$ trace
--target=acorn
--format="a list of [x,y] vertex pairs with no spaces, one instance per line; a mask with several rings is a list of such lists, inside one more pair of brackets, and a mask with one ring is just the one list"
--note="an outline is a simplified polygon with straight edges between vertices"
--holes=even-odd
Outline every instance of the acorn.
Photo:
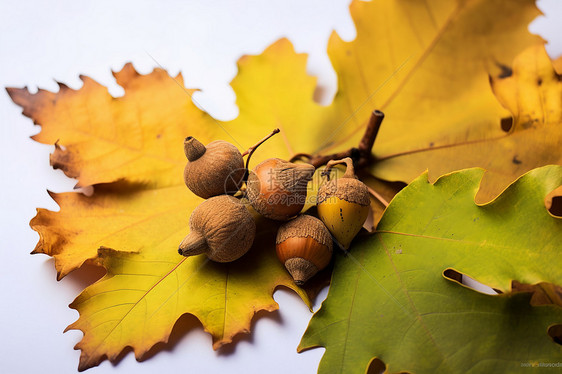
[[256,226],[253,216],[239,200],[229,195],[219,195],[206,200],[194,209],[189,220],[190,233],[183,240],[179,246],[178,253],[184,256],[191,256],[205,253],[208,258],[217,262],[231,262],[243,256],[251,247],[256,233]]
[[280,226],[276,239],[276,248],[277,256],[284,265],[293,278],[296,285],[301,286],[318,272],[326,267],[330,262],[333,250],[332,238],[329,232],[323,223],[318,219],[309,215],[301,215]]
[[245,171],[244,162],[241,154],[235,146],[228,142],[221,140],[214,141],[205,146],[193,137],[189,136],[184,141],[184,151],[188,161],[184,170],[184,181],[187,187],[196,195],[206,199],[213,196],[217,196],[223,194],[233,194],[239,190],[244,180]]
[[336,240],[344,250],[348,250],[351,243],[354,238],[361,229],[369,213],[370,201],[368,187],[355,176],[352,159],[348,157],[341,160],[335,160],[329,161],[323,174],[329,175],[330,170],[334,165],[346,163],[346,171],[344,175],[337,179],[330,180],[321,186],[318,193],[317,208],[319,217],[324,223]]
[[311,180],[315,170],[314,166],[306,163],[298,164],[289,162],[276,158],[270,158],[258,164],[250,174],[247,183],[247,197],[254,209],[264,216],[271,219],[276,220],[285,221],[298,214],[302,209],[306,201],[307,191],[307,184]]

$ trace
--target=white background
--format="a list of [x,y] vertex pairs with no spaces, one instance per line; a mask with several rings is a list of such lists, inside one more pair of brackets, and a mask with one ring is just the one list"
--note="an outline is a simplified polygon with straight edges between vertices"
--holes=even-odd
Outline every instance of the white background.
[[[0,7],[0,86],[28,87],[34,92],[39,87],[53,91],[58,91],[55,79],[76,89],[80,87],[79,73],[89,76],[108,87],[112,95],[122,95],[122,90],[113,80],[111,70],[117,71],[130,60],[141,74],[150,72],[156,65],[149,54],[174,76],[181,70],[188,87],[203,89],[195,98],[203,108],[219,119],[226,120],[237,117],[234,94],[228,84],[236,73],[236,61],[242,54],[257,54],[280,37],[289,37],[298,52],[310,53],[308,72],[315,75],[327,93],[322,102],[328,103],[336,88],[336,78],[325,52],[329,35],[334,28],[346,41],[354,38],[355,31],[348,9],[349,0],[280,0],[270,1],[246,0],[166,1],[29,1],[1,0]],[[34,142],[28,137],[40,131],[1,90],[0,95],[0,150],[1,154],[0,211],[0,270],[0,373],[76,373],[79,353],[72,348],[82,337],[79,331],[62,332],[66,326],[78,318],[77,312],[66,307],[91,278],[92,274],[72,275],[57,283],[52,259],[42,255],[29,256],[39,237],[28,225],[37,207],[58,210],[46,191],[71,191],[75,182],[50,168],[48,159],[53,147]],[[284,373],[289,372],[314,373],[324,350],[320,348],[297,355],[296,348],[311,316],[310,312],[295,295],[287,291],[277,291],[274,296],[280,305],[280,311],[271,317],[260,318],[253,326],[252,334],[227,351],[219,354],[211,349],[211,337],[199,328],[177,338],[175,343],[144,362],[137,364],[132,353],[128,353],[116,367],[106,361],[89,373],[151,373],[155,372],[218,373]],[[547,48],[552,58],[562,54],[562,1],[544,0],[537,3],[547,16],[538,18],[529,28],[549,41]],[[315,310],[326,295],[326,289],[320,296]]]

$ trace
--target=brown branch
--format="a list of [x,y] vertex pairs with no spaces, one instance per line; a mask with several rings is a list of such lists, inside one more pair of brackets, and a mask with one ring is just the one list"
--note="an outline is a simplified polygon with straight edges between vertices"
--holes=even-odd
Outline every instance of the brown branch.
[[370,154],[384,118],[384,113],[378,110],[372,111],[372,113],[367,126],[358,148],[361,153],[367,152]]
[[317,168],[328,163],[329,161],[334,160],[342,159],[347,157],[351,157],[351,148],[350,150],[333,154],[321,156],[322,155],[316,156],[314,156],[310,158],[309,163],[311,164],[316,168]]
[[372,149],[384,118],[384,113],[378,110],[373,111],[367,124],[365,132],[359,144],[358,148],[351,148],[345,151],[327,155],[312,155],[304,153],[300,153],[293,156],[290,161],[301,160],[304,158],[316,168],[326,164],[331,160],[336,160],[350,157],[353,161],[356,168],[362,168],[370,165],[375,161],[372,155]]
[[378,110],[372,111],[372,113],[367,126],[364,134],[359,144],[358,148],[359,154],[359,158],[357,162],[357,168],[363,168],[368,166],[375,162],[374,158],[372,154],[372,148],[380,129],[382,122],[384,118],[384,113]]
[[[359,143],[358,148],[353,148],[337,153],[326,155],[312,155],[305,153],[299,153],[294,155],[290,161],[301,160],[305,159],[316,168],[328,164],[326,171],[322,174],[328,175],[329,181],[329,169],[331,165],[330,161],[335,160],[341,160],[349,157],[353,162],[353,167],[356,169],[364,168],[373,164],[376,160],[372,154],[372,149],[380,129],[384,117],[384,113],[378,110],[374,110],[371,114],[370,118],[366,126],[365,132]],[[367,187],[370,194],[387,208],[389,204],[383,196],[369,187]]]

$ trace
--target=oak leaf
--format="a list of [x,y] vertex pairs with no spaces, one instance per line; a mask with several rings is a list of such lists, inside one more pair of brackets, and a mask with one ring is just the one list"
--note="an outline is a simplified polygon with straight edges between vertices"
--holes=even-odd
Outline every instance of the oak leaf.
[[43,144],[58,144],[51,158],[51,164],[54,168],[63,170],[66,175],[78,180],[77,187],[125,180],[131,183],[147,184],[157,187],[179,185],[181,178],[176,173],[186,164],[182,148],[177,146],[178,139],[184,139],[186,131],[204,140],[214,139],[225,134],[209,115],[197,108],[189,96],[195,91],[184,88],[181,74],[173,79],[163,69],[156,69],[149,75],[139,75],[130,63],[114,75],[117,82],[125,91],[123,97],[113,98],[107,89],[88,77],[82,76],[83,86],[78,90],[74,90],[61,83],[59,92],[53,93],[41,89],[34,95],[26,89],[7,89],[13,101],[24,108],[23,113],[41,126],[41,132],[31,138]]
[[562,84],[543,46],[539,45],[528,48],[515,58],[513,65],[510,76],[491,78],[491,86],[499,102],[510,111],[513,118],[506,117],[503,133],[477,141],[472,141],[450,147],[443,147],[427,152],[404,154],[399,157],[382,161],[373,166],[372,170],[376,175],[392,168],[402,175],[400,179],[407,179],[406,175],[429,167],[430,174],[439,175],[452,170],[476,166],[483,167],[486,171],[477,200],[481,202],[488,201],[499,193],[502,187],[509,184],[514,178],[534,168],[549,164],[562,164],[562,120]]
[[562,75],[562,56],[561,56],[553,61],[553,66],[558,75]]
[[[372,359],[377,358],[385,363],[388,372],[437,373],[527,372],[529,362],[556,362],[562,352],[562,347],[553,340],[554,330],[562,328],[562,308],[553,305],[531,306],[531,293],[510,293],[513,281],[530,284],[545,282],[562,284],[562,271],[559,265],[559,244],[562,240],[562,219],[550,216],[543,201],[547,194],[562,184],[562,166],[548,166],[531,171],[512,184],[495,200],[485,205],[478,205],[473,202],[483,174],[481,169],[469,169],[441,177],[433,184],[429,183],[425,173],[396,195],[383,217],[375,234],[356,243],[348,256],[337,256],[330,290],[327,299],[312,319],[298,350],[320,346],[327,347],[318,372],[364,373]],[[453,271],[465,274],[504,293],[500,295],[485,295],[453,281],[448,274]]]
[[[540,13],[532,0],[505,1],[499,0],[432,0],[416,2],[399,0],[365,2],[356,0],[352,2],[350,9],[357,28],[357,38],[350,42],[343,42],[335,32],[329,41],[328,52],[338,77],[338,90],[333,105],[333,117],[340,125],[338,131],[330,134],[320,149],[322,153],[340,151],[357,145],[371,111],[379,108],[386,116],[372,151],[376,159],[370,169],[375,176],[388,181],[402,181],[407,184],[428,168],[431,180],[444,173],[467,167],[485,167],[489,164],[476,157],[483,149],[496,146],[492,140],[506,135],[501,126],[502,120],[511,116],[500,104],[490,88],[489,77],[508,75],[514,57],[526,47],[540,42],[541,38],[529,34],[526,25]],[[518,168],[503,169],[505,178],[496,173],[486,177],[483,182],[482,198],[490,200],[525,171]],[[537,154],[525,159],[525,163],[531,165],[546,165],[548,161]],[[528,142],[540,147],[540,139],[530,138]],[[509,161],[519,150],[515,149],[509,153]],[[491,141],[483,145],[482,140]]]
[[[351,9],[358,27],[357,41],[345,44],[334,35],[328,48],[341,86],[333,104],[325,108],[313,101],[316,79],[306,74],[306,55],[295,53],[288,40],[281,39],[258,56],[244,56],[238,63],[239,73],[232,83],[241,114],[234,120],[221,123],[196,106],[191,97],[195,90],[185,88],[181,74],[172,79],[162,68],[142,76],[129,64],[113,75],[126,92],[123,97],[113,98],[104,87],[84,76],[82,89],[73,90],[61,83],[58,94],[42,90],[33,95],[25,89],[8,89],[9,94],[42,129],[33,139],[56,146],[50,163],[77,181],[77,187],[94,185],[94,193],[89,198],[78,193],[51,194],[61,208],[58,213],[40,209],[30,225],[41,235],[34,253],[53,255],[59,279],[88,261],[105,266],[108,274],[99,282],[87,288],[72,304],[80,313],[80,319],[69,327],[84,331],[84,339],[76,346],[82,350],[80,369],[91,367],[107,356],[112,361],[130,344],[139,359],[157,342],[166,341],[176,319],[184,313],[193,313],[213,336],[214,347],[227,343],[238,333],[247,331],[254,312],[278,308],[271,295],[275,287],[283,285],[293,289],[309,304],[308,296],[292,282],[272,251],[274,229],[263,231],[251,252],[236,264],[220,265],[204,262],[204,258],[182,259],[176,253],[177,244],[187,232],[188,216],[201,200],[188,192],[181,179],[185,159],[180,142],[189,134],[206,143],[216,139],[229,140],[243,151],[272,128],[280,127],[283,135],[272,138],[252,159],[254,164],[268,157],[288,158],[301,151],[310,153],[357,144],[356,137],[373,107],[387,111],[387,120],[375,147],[375,155],[408,150],[436,141],[435,145],[450,144],[497,134],[499,119],[507,115],[489,90],[487,74],[507,65],[520,48],[538,40],[527,33],[526,25],[538,12],[530,0],[511,2],[474,0],[411,2],[398,0],[373,3],[354,2]],[[388,200],[398,189],[389,186],[384,195]],[[502,12],[502,22],[490,22],[490,17]],[[419,127],[432,117],[430,132]],[[391,179],[406,179],[375,172],[376,176]],[[389,20],[396,31],[386,33]],[[257,281],[248,286],[248,273]],[[344,141],[331,142],[336,135]],[[196,297],[184,291],[195,290]]]
[[[177,254],[177,246],[188,231],[188,219],[192,210],[202,201],[185,187],[182,177],[186,160],[183,154],[183,139],[189,134],[204,143],[220,138],[229,140],[243,149],[251,145],[275,126],[282,123],[286,136],[278,140],[273,139],[266,149],[257,151],[251,161],[288,154],[291,141],[301,147],[304,137],[293,138],[301,127],[298,116],[291,117],[284,105],[290,102],[293,112],[312,119],[322,108],[311,99],[317,82],[306,74],[306,56],[295,53],[288,40],[280,40],[261,55],[244,57],[240,63],[240,74],[233,85],[239,98],[250,96],[255,79],[260,78],[270,81],[284,72],[293,79],[285,82],[290,89],[283,91],[264,84],[260,92],[268,97],[273,116],[266,122],[248,121],[247,125],[223,123],[215,120],[195,106],[190,97],[194,91],[184,88],[181,75],[173,79],[159,68],[147,75],[138,74],[130,63],[114,76],[125,91],[124,97],[112,98],[104,87],[84,76],[82,89],[73,90],[61,84],[59,93],[42,91],[32,94],[25,89],[8,89],[9,94],[42,129],[34,140],[57,145],[50,161],[53,166],[78,179],[78,186],[95,185],[92,197],[75,193],[50,194],[60,206],[59,213],[41,209],[30,224],[41,236],[34,253],[44,253],[54,257],[59,279],[88,262],[104,265],[108,273],[100,281],[85,289],[70,306],[79,310],[80,318],[68,329],[80,329],[85,335],[77,347],[82,350],[79,369],[83,370],[98,364],[105,356],[114,362],[125,347],[131,346],[139,360],[157,342],[166,341],[176,320],[184,313],[194,314],[212,336],[215,349],[230,342],[236,334],[249,331],[251,319],[260,310],[273,311],[278,307],[272,296],[274,289],[283,286],[294,289],[309,307],[310,299],[304,290],[297,287],[276,257],[274,248],[275,226],[262,224],[252,250],[234,264],[214,264],[200,256],[186,259]],[[293,103],[293,92],[299,92],[303,99]],[[247,109],[241,107],[242,119]]]
[[108,273],[103,279],[85,289],[69,306],[80,312],[80,318],[66,329],[80,329],[85,335],[75,348],[83,351],[80,358],[79,371],[98,365],[106,355],[113,362],[117,361],[122,350],[128,346],[132,347],[137,359],[142,360],[145,354],[158,342],[166,342],[177,319],[186,312],[192,314],[200,320],[205,330],[212,335],[215,350],[230,342],[238,333],[249,333],[252,317],[259,311],[273,311],[279,308],[271,296],[277,287],[284,286],[294,290],[310,305],[307,295],[295,286],[271,249],[270,241],[274,241],[275,231],[261,232],[253,249],[240,260],[229,264],[220,264],[207,260],[205,256],[179,259],[177,254],[167,248],[144,251],[138,254],[119,252],[107,249],[100,249],[100,258]]

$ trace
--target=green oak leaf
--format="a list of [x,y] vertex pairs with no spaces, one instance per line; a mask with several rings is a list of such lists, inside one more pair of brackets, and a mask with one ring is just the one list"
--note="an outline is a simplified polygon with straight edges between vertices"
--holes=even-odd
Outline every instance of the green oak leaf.
[[[542,282],[562,284],[562,270],[560,259],[562,236],[562,220],[550,215],[544,204],[544,196],[562,184],[562,166],[548,166],[530,171],[515,182],[493,201],[484,205],[475,205],[474,198],[484,171],[477,169],[470,169],[447,175],[430,184],[425,173],[396,195],[384,215],[375,234],[358,240],[348,256],[337,256],[328,298],[312,319],[299,347],[299,351],[318,346],[326,347],[326,351],[319,367],[319,373],[364,373],[373,359],[378,358],[386,364],[387,372],[436,373],[470,373],[529,372],[530,368],[543,369],[540,364],[561,362],[562,348],[549,334],[562,325],[562,308],[554,305],[531,306],[531,293],[511,292],[511,281],[531,284]],[[447,277],[454,269],[504,293],[497,295],[488,295],[477,292]]]

